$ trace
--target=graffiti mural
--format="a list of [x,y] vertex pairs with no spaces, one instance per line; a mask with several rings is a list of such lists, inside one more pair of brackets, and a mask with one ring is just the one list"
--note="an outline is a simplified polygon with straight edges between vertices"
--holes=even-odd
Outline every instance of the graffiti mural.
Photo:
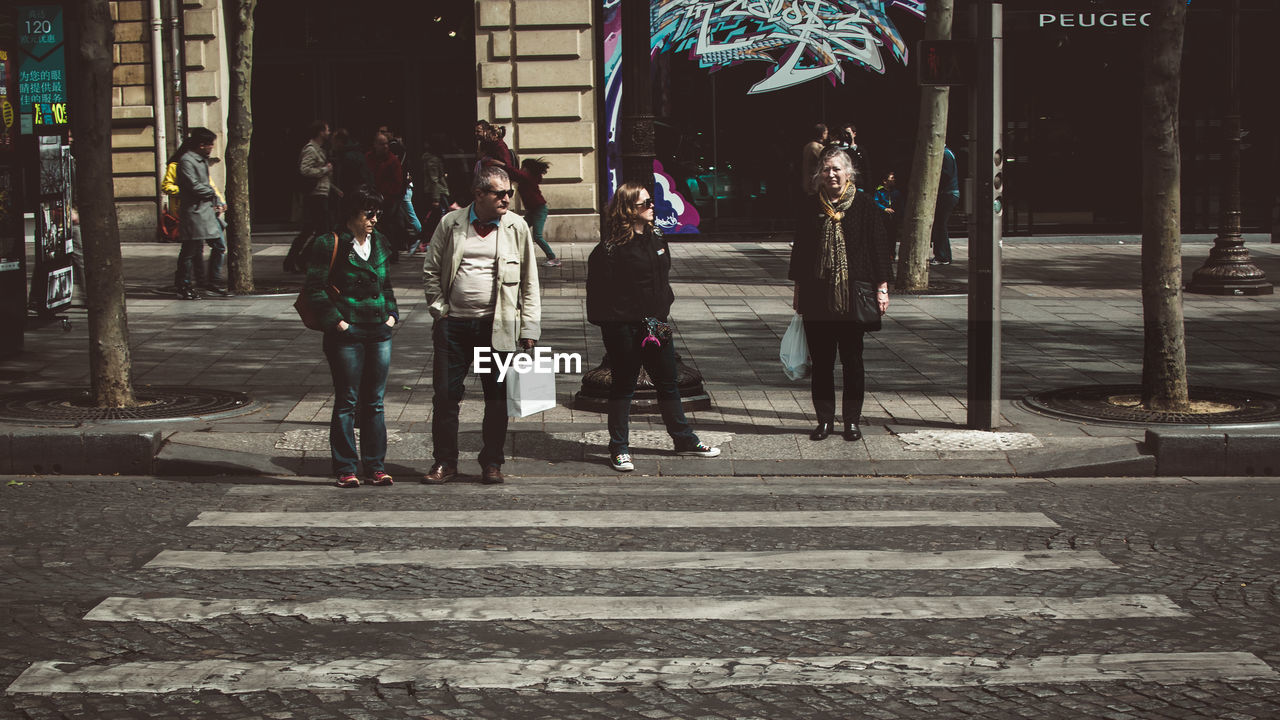
[[843,83],[845,61],[883,75],[885,67],[884,50],[898,62],[906,65],[908,52],[900,33],[887,16],[887,6],[899,7],[923,18],[925,6],[924,0],[694,0],[653,0],[651,7],[652,52],[686,52],[704,68],[718,69],[748,62],[766,62],[774,67],[748,91],[753,94],[779,90],[824,77],[834,85]]

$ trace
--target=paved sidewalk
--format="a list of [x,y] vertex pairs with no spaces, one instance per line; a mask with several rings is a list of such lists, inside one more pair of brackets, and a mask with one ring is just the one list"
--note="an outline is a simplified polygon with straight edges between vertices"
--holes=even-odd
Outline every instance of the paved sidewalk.
[[[675,242],[672,253],[678,352],[704,374],[714,407],[690,416],[701,437],[726,449],[718,460],[675,458],[657,416],[633,416],[636,475],[809,475],[1062,476],[1153,475],[1156,459],[1141,452],[1144,429],[1062,421],[1031,413],[1017,403],[1028,393],[1077,385],[1138,383],[1141,373],[1140,249],[1136,238],[1089,237],[1004,242],[1002,435],[965,432],[965,300],[964,296],[894,296],[884,330],[868,337],[864,440],[811,442],[806,435],[815,421],[806,382],[789,382],[779,369],[778,344],[791,316],[787,241]],[[117,471],[110,455],[79,457],[69,444],[56,451],[62,435],[158,433],[162,444],[150,471],[164,475],[215,474],[326,477],[330,384],[317,333],[303,329],[292,309],[292,294],[180,301],[159,291],[170,279],[177,246],[135,243],[124,247],[135,384],[245,391],[256,401],[256,411],[233,417],[40,429],[67,472]],[[1193,384],[1274,392],[1280,368],[1280,297],[1185,296],[1189,372]],[[395,338],[386,402],[391,472],[411,478],[430,466],[431,324],[419,288],[420,258],[404,258],[393,273],[403,317]],[[506,473],[517,476],[605,475],[604,415],[568,408],[580,379],[562,376],[558,386],[560,408],[511,423]],[[586,244],[556,244],[563,268],[542,268],[544,346],[583,355],[584,370],[595,366],[603,352],[597,329],[584,320]],[[0,375],[9,391],[88,385],[87,316],[79,306],[70,310],[71,331],[52,326],[27,332],[25,354],[0,362]],[[280,272],[288,236],[261,238],[254,256],[260,287],[296,288],[299,278]],[[480,392],[473,376],[462,412],[464,473],[479,444]],[[1272,282],[1280,277],[1280,247],[1251,234],[1248,248]],[[966,244],[956,240],[956,264],[933,270],[942,281],[963,283],[967,272]],[[1207,257],[1208,237],[1187,237],[1183,248],[1187,277]],[[0,434],[34,432],[22,424],[0,422]],[[14,473],[30,472],[14,452]]]

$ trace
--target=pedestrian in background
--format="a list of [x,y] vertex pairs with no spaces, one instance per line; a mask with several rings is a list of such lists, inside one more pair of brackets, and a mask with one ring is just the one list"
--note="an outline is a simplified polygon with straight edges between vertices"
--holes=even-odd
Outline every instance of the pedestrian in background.
[[958,170],[955,155],[949,147],[944,145],[941,174],[931,238],[933,249],[933,256],[930,261],[930,265],[951,265],[952,255],[947,226],[951,213],[959,202],[959,193]]
[[606,210],[606,234],[588,257],[587,296],[588,321],[599,326],[610,366],[611,380],[608,403],[609,448],[611,468],[622,473],[635,470],[629,447],[630,408],[641,366],[645,367],[654,385],[663,422],[678,455],[712,458],[720,455],[720,449],[701,443],[684,414],[677,381],[676,359],[668,318],[674,295],[669,283],[670,256],[667,244],[654,227],[654,203],[647,188],[631,182],[618,188]]
[[817,191],[812,180],[818,168],[818,160],[825,146],[828,136],[828,127],[822,123],[816,123],[809,141],[802,150],[801,175],[801,185],[806,196],[812,197]]
[[899,210],[902,206],[902,197],[901,192],[897,187],[895,171],[889,170],[875,189],[873,200],[882,213],[882,219],[885,229],[891,262],[896,259],[897,238],[899,225]]
[[[369,485],[392,485],[394,480],[385,470],[387,439],[384,412],[384,398],[392,345],[392,330],[398,320],[398,308],[389,273],[390,247],[376,227],[384,199],[368,186],[343,195],[341,227],[335,232],[319,236],[312,243],[305,261],[304,295],[314,311],[325,320],[323,348],[330,370],[335,394],[329,432],[332,467],[339,488],[354,488],[362,484],[357,471],[362,465]],[[357,450],[355,430],[361,431]]]
[[842,362],[844,383],[842,398],[843,437],[848,442],[862,438],[859,426],[865,391],[863,356],[864,334],[870,327],[856,320],[857,280],[876,286],[879,313],[884,314],[889,305],[888,286],[890,267],[881,214],[866,193],[858,193],[853,179],[855,172],[847,154],[837,147],[823,152],[814,182],[817,192],[815,201],[796,230],[788,277],[794,282],[793,307],[802,317],[812,362],[811,395],[818,424],[809,436],[814,442],[828,438],[835,422],[834,362],[838,351]]
[[323,121],[315,121],[309,128],[309,140],[299,152],[298,171],[303,191],[302,221],[300,231],[292,242],[287,255],[283,262],[283,270],[288,273],[304,271],[303,262],[307,246],[315,236],[332,231],[333,223],[329,207],[332,176],[334,172],[333,164],[329,161],[325,146],[330,137],[329,125]]
[[524,209],[524,216],[531,229],[533,240],[545,254],[547,258],[543,264],[547,267],[560,267],[562,263],[555,254],[544,237],[544,229],[549,213],[549,206],[540,188],[540,183],[551,165],[543,158],[528,158],[523,161],[520,168],[514,168],[487,158],[482,162],[499,164],[516,183]]
[[216,139],[214,132],[202,127],[194,127],[174,157],[179,201],[179,229],[181,244],[175,275],[175,286],[178,298],[193,300],[201,298],[195,288],[197,267],[203,262],[203,245],[208,242],[212,249],[207,283],[216,284],[216,274],[220,273],[225,247],[222,243],[223,223],[220,216],[225,207],[209,179],[209,161]]

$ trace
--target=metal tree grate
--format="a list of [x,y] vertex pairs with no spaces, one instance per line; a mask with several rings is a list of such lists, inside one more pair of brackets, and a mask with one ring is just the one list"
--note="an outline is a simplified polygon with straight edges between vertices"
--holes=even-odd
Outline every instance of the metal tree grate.
[[64,388],[29,390],[0,396],[0,419],[33,422],[139,421],[190,418],[207,418],[211,416],[228,416],[255,411],[258,406],[245,393],[189,387],[165,387],[147,386],[134,389],[134,393],[138,406],[130,408],[103,408],[95,406],[89,391],[84,388]]
[[1098,385],[1052,390],[1027,396],[1022,402],[1026,408],[1046,415],[1108,424],[1137,426],[1160,425],[1215,425],[1261,423],[1280,420],[1280,397],[1256,391],[1191,386],[1188,391],[1193,402],[1211,403],[1231,408],[1221,412],[1170,412],[1146,410],[1135,401],[1141,394],[1141,387],[1136,385]]

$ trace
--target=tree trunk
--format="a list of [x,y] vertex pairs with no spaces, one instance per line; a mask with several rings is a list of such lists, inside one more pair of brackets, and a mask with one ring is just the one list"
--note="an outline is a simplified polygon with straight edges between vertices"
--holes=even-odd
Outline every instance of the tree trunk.
[[257,0],[234,0],[232,7],[231,24],[230,93],[228,139],[226,157],[228,218],[228,275],[229,291],[234,294],[248,294],[254,292],[249,183],[249,155],[253,128],[251,94],[254,17]]
[[121,408],[135,406],[131,374],[131,364],[121,251],[113,187],[111,122],[114,27],[108,0],[83,0],[77,7],[81,41],[72,58],[77,67],[71,83],[77,206],[80,216],[86,276],[85,285],[88,311],[90,382],[95,404],[101,407]]
[[1183,411],[1189,410],[1182,303],[1182,277],[1180,223],[1180,157],[1179,124],[1180,82],[1186,7],[1185,0],[1153,0],[1154,10],[1143,56],[1142,133],[1143,184],[1142,189],[1142,292],[1144,319],[1143,404],[1148,410]]
[[[946,140],[949,105],[949,88],[944,86],[921,86],[915,148],[905,201],[906,212],[899,234],[901,241],[899,253],[896,284],[897,290],[917,290],[927,288],[929,280],[930,241],[939,185],[943,152]],[[925,38],[931,40],[950,39],[953,17],[953,0],[939,0],[927,4]]]

